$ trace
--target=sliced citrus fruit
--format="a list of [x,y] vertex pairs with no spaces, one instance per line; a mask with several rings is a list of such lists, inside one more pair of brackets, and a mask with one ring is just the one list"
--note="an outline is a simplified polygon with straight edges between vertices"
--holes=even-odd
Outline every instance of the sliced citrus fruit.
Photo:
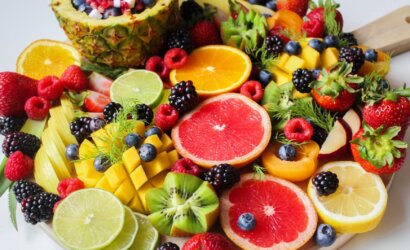
[[69,44],[57,41],[42,39],[44,40],[38,40],[32,43],[27,47],[24,50],[19,57],[16,64],[16,71],[21,74],[25,75],[38,80],[49,75],[60,77],[67,67],[74,64],[80,65],[81,60],[81,56],[77,50]]
[[120,233],[124,224],[125,210],[120,200],[110,193],[100,189],[89,188],[78,191],[71,194],[60,203],[54,215],[53,222],[53,229],[55,234],[61,243],[71,249],[100,249],[112,243]]
[[115,239],[113,242],[111,242],[108,246],[104,247],[104,250],[125,250],[130,248],[134,241],[138,231],[139,227],[138,221],[137,220],[133,214],[132,210],[129,208],[125,206],[125,210],[124,225],[120,233]]
[[182,81],[190,80],[193,82],[198,94],[204,96],[212,96],[237,90],[248,78],[251,72],[252,67],[252,63],[248,55],[238,49],[232,47],[221,45],[210,45],[194,50],[189,56],[186,64],[182,68],[171,70],[170,79],[174,85]]
[[136,237],[133,244],[130,248],[130,249],[137,250],[155,250],[158,244],[159,240],[159,235],[158,231],[154,228],[147,218],[147,216],[138,213],[134,213],[139,225],[139,229]]
[[251,162],[261,154],[268,144],[271,136],[271,122],[268,113],[258,104],[247,97],[240,94],[228,93],[211,98],[203,102],[195,109],[181,118],[178,124],[172,131],[172,137],[176,150],[183,156],[191,159],[196,163],[201,166],[209,168],[220,163],[227,163],[237,167],[241,167]]
[[150,71],[144,70],[132,70],[116,79],[113,83],[110,90],[110,97],[112,101],[119,103],[123,105],[130,102],[135,102],[147,104],[153,108],[157,106],[161,102],[163,95],[163,83],[160,77],[155,73]]
[[309,196],[314,204],[319,215],[324,222],[333,226],[339,233],[361,233],[369,231],[375,228],[381,220],[385,211],[387,203],[387,192],[384,184],[381,178],[377,175],[366,172],[358,163],[350,161],[338,161],[325,164],[318,172],[326,171],[330,171],[336,174],[339,180],[339,186],[335,193],[328,196],[319,196],[310,180],[307,191]]
[[[253,174],[246,174],[241,176],[241,181],[228,191],[224,192],[221,197],[221,211],[220,218],[222,227],[227,236],[237,245],[244,249],[297,249],[302,246],[312,237],[315,232],[317,224],[317,215],[311,202],[305,193],[293,183],[267,175],[262,179],[255,179]],[[256,225],[254,229],[249,231],[245,231],[240,228],[237,223],[239,216],[244,213],[252,213],[256,220]]]

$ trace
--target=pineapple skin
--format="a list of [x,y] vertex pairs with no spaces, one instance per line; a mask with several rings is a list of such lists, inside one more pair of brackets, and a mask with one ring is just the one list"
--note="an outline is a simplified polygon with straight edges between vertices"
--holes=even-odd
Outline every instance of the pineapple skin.
[[157,4],[151,9],[146,9],[143,13],[126,16],[113,17],[103,20],[92,19],[85,14],[76,10],[72,5],[70,0],[51,0],[51,7],[60,25],[75,48],[87,59],[91,62],[114,67],[124,67],[128,68],[142,65],[148,57],[161,51],[163,47],[165,36],[168,30],[176,26],[179,20],[179,11],[178,0],[158,0]]

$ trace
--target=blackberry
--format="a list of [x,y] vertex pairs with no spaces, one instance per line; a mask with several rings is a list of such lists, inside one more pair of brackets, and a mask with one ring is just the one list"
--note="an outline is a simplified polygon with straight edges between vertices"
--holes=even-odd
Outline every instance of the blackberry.
[[353,64],[353,69],[351,73],[356,74],[360,69],[364,63],[365,61],[365,57],[362,49],[357,47],[342,47],[340,51],[339,60],[341,62],[345,61]]
[[32,134],[28,134],[23,132],[14,132],[7,134],[7,135],[4,140],[2,146],[3,152],[8,158],[13,152],[17,151],[21,151],[24,154],[32,158],[34,158],[35,155],[40,147],[41,143],[40,139]]
[[104,118],[109,122],[110,122],[114,121],[117,115],[123,108],[121,104],[114,102],[108,103],[110,104],[105,105],[103,112]]
[[0,134],[4,135],[5,137],[8,133],[12,132],[16,132],[20,130],[24,124],[26,120],[26,117],[0,117]]
[[311,139],[316,142],[319,146],[322,146],[326,139],[328,135],[328,133],[322,128],[316,125],[311,122],[311,124],[314,130],[314,132]]
[[53,208],[55,204],[60,200],[60,197],[54,194],[50,193],[42,192],[23,200],[22,203],[22,212],[24,213],[25,221],[34,225],[38,223],[38,222],[47,221],[51,220],[53,215]]
[[182,28],[179,28],[169,34],[167,38],[166,44],[167,50],[174,48],[180,48],[185,50],[188,52],[192,51],[193,46],[191,37],[189,33],[186,29]]
[[353,33],[342,33],[339,38],[339,40],[345,43],[345,45],[350,47],[353,46],[357,46],[358,44],[358,42]]
[[236,183],[239,182],[240,178],[239,172],[229,164],[219,164],[210,169],[208,172],[204,172],[201,176],[204,180],[210,182],[217,191],[222,191],[231,187]]
[[29,181],[23,179],[18,181],[14,184],[12,189],[19,204],[22,200],[39,193],[44,192],[43,188],[41,187],[37,184],[33,182]]
[[166,242],[162,244],[158,247],[158,250],[180,250],[179,246],[174,243],[170,242]]
[[79,143],[80,143],[89,136],[92,132],[90,129],[90,124],[92,120],[92,118],[88,117],[79,117],[81,118],[77,118],[72,122],[70,124],[70,128],[71,132],[75,137]]
[[176,108],[180,115],[189,111],[193,109],[198,103],[198,96],[192,81],[181,81],[181,82],[171,88],[171,92],[169,98],[168,98],[170,105],[171,105]]
[[296,89],[297,90],[302,93],[310,93],[312,89],[311,90],[310,83],[312,82],[316,79],[315,78],[313,75],[312,71],[311,71],[307,69],[302,69],[300,68],[293,72],[292,79],[294,85]]
[[203,18],[204,12],[203,8],[197,3],[193,0],[188,0],[183,2],[180,8],[181,15],[182,19],[186,22],[194,22],[202,18]]
[[337,175],[329,171],[324,171],[326,172],[321,172],[315,175],[313,179],[312,178],[312,182],[320,196],[325,196],[329,195],[333,193],[337,190],[339,182]]
[[265,44],[268,54],[273,56],[276,57],[282,52],[284,47],[284,43],[282,39],[279,36],[275,35],[271,35],[273,36],[268,36],[265,40]]
[[138,104],[136,107],[137,114],[138,118],[138,120],[142,120],[145,124],[147,126],[152,122],[154,115],[153,111],[148,105],[144,104]]

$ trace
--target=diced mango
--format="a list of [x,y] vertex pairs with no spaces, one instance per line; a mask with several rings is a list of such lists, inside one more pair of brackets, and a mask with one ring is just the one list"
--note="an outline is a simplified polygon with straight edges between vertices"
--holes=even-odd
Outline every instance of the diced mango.
[[92,159],[88,159],[90,160],[86,160],[82,161],[82,168],[84,168],[84,170],[83,175],[88,178],[91,178],[98,179],[102,178],[104,174],[95,170],[94,165],[94,160]]
[[149,211],[148,210],[146,203],[146,194],[151,188],[155,188],[154,187],[150,182],[146,182],[141,188],[137,190],[138,195],[143,206],[145,211]]
[[283,68],[286,63],[288,60],[290,56],[288,53],[282,53],[281,55],[280,53],[279,60],[277,66],[281,68]]
[[136,192],[131,182],[127,177],[121,184],[115,192],[114,194],[120,199],[123,204],[126,204],[131,201],[131,200],[136,194]]
[[109,182],[112,187],[118,187],[121,183],[127,176],[127,173],[122,164],[123,163],[116,163],[113,165],[104,172],[106,173],[104,173]]
[[293,98],[297,99],[304,98],[310,96],[310,94],[308,93],[302,93],[296,90],[296,89],[294,90],[293,90],[292,94]]
[[104,129],[99,129],[91,134],[91,136],[94,142],[100,150],[107,154],[111,151],[112,147],[111,142],[112,144],[112,139],[110,134]]
[[172,139],[166,134],[164,132],[161,138],[162,143],[161,152],[164,151],[169,151],[173,149],[173,144]]
[[294,55],[293,54],[285,64],[283,68],[283,70],[287,73],[291,74],[296,70],[300,68],[304,68],[305,66],[305,61],[301,58],[297,56]]
[[132,200],[128,203],[128,206],[133,210],[137,212],[147,214],[147,212],[144,207],[144,206],[141,201],[138,195],[135,195]]
[[136,121],[135,126],[133,132],[137,133],[141,136],[144,137],[145,129],[145,124],[141,121]]
[[161,152],[162,146],[163,144],[160,138],[156,135],[150,135],[152,136],[148,136],[144,141],[144,143],[148,143],[151,144],[157,149],[158,153]]
[[140,157],[138,151],[135,147],[131,147],[123,153],[122,158],[123,163],[128,173],[130,173],[134,171],[134,169],[138,167],[141,163]]
[[179,155],[177,151],[175,150],[173,150],[167,153],[168,155],[168,156],[171,166],[177,161],[178,161],[179,157]]
[[103,177],[99,180],[95,186],[97,188],[103,189],[109,192],[113,193],[115,190],[115,188],[111,186],[109,182],[108,181],[107,177],[103,176],[105,177]]
[[84,175],[84,168],[82,168],[82,162],[75,162],[74,164],[76,173],[78,177],[79,176]]
[[142,164],[145,172],[148,178],[151,178],[156,175],[165,170],[170,168],[172,166],[170,160],[169,160],[167,152],[161,152],[163,153],[159,153],[156,158],[153,161],[149,162],[143,162]]
[[279,85],[290,82],[292,81],[292,77],[291,75],[286,73],[280,69],[276,67],[272,70],[272,72],[274,77],[274,81]]
[[321,63],[323,68],[329,68],[336,64],[338,61],[339,55],[339,51],[335,48],[331,47],[333,48],[327,48],[322,52],[321,57]]
[[303,48],[301,54],[300,53],[301,58],[305,61],[305,68],[312,70],[318,68],[320,63],[320,53],[311,47],[309,46],[307,46]]
[[130,175],[130,177],[135,189],[137,189],[137,190],[142,186],[148,181],[148,179],[146,175],[142,166],[138,166]]
[[95,157],[97,153],[97,150],[94,144],[90,141],[86,139],[82,142],[82,143],[79,148],[79,157],[82,158],[88,158]]
[[165,171],[161,173],[149,180],[149,181],[154,187],[158,188],[162,188],[163,186],[164,180],[166,176],[169,172],[167,171]]

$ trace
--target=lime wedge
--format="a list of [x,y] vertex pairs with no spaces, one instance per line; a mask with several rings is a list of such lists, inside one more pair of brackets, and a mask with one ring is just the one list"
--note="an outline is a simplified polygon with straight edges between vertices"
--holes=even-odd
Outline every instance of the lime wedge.
[[125,209],[121,202],[113,194],[100,189],[88,188],[77,191],[71,194],[60,203],[54,215],[52,226],[56,236],[62,244],[72,249],[91,250],[103,248],[113,242],[120,233],[124,225],[125,213]]
[[135,216],[138,222],[139,226],[138,232],[134,242],[130,249],[135,250],[155,250],[158,244],[159,240],[159,235],[158,231],[154,228],[147,218],[147,216],[138,213],[134,213]]
[[124,250],[129,249],[131,245],[132,245],[137,234],[139,228],[137,219],[135,218],[131,209],[127,207],[125,207],[125,219],[123,229],[114,241],[106,247],[104,247],[104,250]]
[[122,104],[124,106],[128,103],[132,102],[136,102],[143,103],[148,105],[152,108],[156,107],[161,101],[163,96],[163,83],[160,77],[155,73],[150,71],[144,70],[132,70],[116,79],[113,83],[110,90],[110,97],[112,101]]

